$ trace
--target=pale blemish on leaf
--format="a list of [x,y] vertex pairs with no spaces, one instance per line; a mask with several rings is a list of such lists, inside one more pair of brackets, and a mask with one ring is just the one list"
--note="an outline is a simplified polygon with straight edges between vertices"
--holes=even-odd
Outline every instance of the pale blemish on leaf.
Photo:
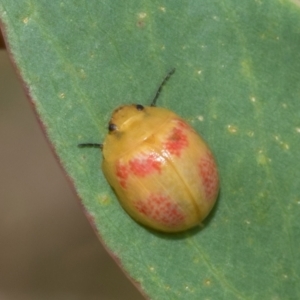
[[87,76],[85,70],[84,69],[80,69],[79,73],[79,77],[82,79],[86,79]]
[[232,134],[233,134],[237,133],[238,129],[238,127],[234,125],[231,125],[231,124],[227,126],[227,130]]
[[139,14],[138,12],[138,19],[137,23],[138,27],[144,27],[145,25],[145,19],[147,16],[148,15],[144,12],[140,12]]
[[266,34],[264,33],[263,32],[260,36],[261,39],[264,40],[266,39]]
[[62,99],[66,98],[65,97],[65,92],[64,94],[63,92],[59,94],[59,98]]
[[150,266],[149,269],[152,273],[153,272],[155,271],[155,268],[152,266]]
[[296,129],[295,129],[297,133],[300,133],[300,127],[296,127]]
[[99,204],[100,203],[102,205],[109,205],[111,203],[111,199],[105,194],[101,194],[97,196],[97,200]]
[[205,121],[204,120],[204,117],[201,115],[200,115],[196,118],[201,122]]
[[279,145],[285,150],[289,150],[290,148],[289,144],[281,140],[281,138],[277,135],[275,135],[274,138],[276,142],[278,142]]
[[27,17],[23,19],[23,23],[26,24],[28,23],[29,19],[28,17]]
[[252,65],[250,60],[245,60],[241,61],[241,64],[242,72],[245,76],[249,78],[250,77],[252,77]]
[[143,19],[147,17],[147,14],[144,12],[140,12],[138,15],[139,19]]
[[283,143],[283,147],[285,150],[289,150],[290,148],[289,144],[285,143]]
[[260,165],[265,165],[270,161],[268,157],[264,154],[263,150],[259,150],[257,157],[257,163]]
[[247,134],[249,137],[253,137],[254,136],[254,132],[252,131],[248,131]]
[[159,7],[160,10],[165,13],[166,12],[166,8],[164,7]]
[[211,280],[210,279],[206,279],[204,282],[205,286],[211,286]]

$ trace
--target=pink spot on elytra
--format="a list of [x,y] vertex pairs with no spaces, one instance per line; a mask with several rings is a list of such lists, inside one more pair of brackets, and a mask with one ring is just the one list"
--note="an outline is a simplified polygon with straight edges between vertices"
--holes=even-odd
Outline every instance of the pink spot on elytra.
[[126,184],[128,177],[129,173],[128,169],[126,165],[122,164],[118,161],[116,165],[116,172],[117,178],[120,184],[123,188],[126,188]]
[[182,150],[188,146],[188,141],[187,137],[182,128],[179,128],[182,126],[178,126],[173,128],[171,133],[167,138],[167,139],[164,144],[164,147],[173,155],[180,157]]
[[143,177],[150,174],[154,172],[161,172],[161,163],[159,155],[154,153],[150,153],[149,155],[145,155],[141,157],[130,160],[129,163],[130,171],[135,175],[141,177]]
[[151,219],[159,223],[169,227],[179,226],[185,219],[184,215],[177,204],[169,197],[164,195],[158,194],[152,194],[145,200],[141,200],[135,203],[135,205],[138,211],[146,216]]
[[216,165],[213,157],[211,153],[207,152],[201,159],[198,166],[199,168],[199,176],[201,177],[203,185],[204,186],[206,199],[209,201],[214,199],[215,198],[218,191],[218,174]]

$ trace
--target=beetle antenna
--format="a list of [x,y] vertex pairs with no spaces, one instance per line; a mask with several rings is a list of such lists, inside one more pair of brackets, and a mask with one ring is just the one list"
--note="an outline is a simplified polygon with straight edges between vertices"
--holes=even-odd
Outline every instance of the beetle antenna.
[[156,106],[156,102],[163,87],[169,79],[174,73],[176,69],[174,68],[170,70],[161,83],[154,97],[154,98],[151,103],[150,106]]
[[82,148],[98,148],[103,149],[103,144],[95,143],[82,143],[77,145],[79,146],[77,147]]

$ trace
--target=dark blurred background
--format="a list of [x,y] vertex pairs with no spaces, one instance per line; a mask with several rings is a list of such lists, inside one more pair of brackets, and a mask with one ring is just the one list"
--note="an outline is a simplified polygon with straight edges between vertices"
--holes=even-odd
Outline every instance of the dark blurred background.
[[92,229],[80,208],[79,200],[71,188],[48,146],[29,103],[26,98],[20,82],[4,47],[3,37],[0,38],[0,171],[0,300],[46,300],[50,299],[61,300],[93,299],[114,300],[139,300],[144,299],[105,251]]

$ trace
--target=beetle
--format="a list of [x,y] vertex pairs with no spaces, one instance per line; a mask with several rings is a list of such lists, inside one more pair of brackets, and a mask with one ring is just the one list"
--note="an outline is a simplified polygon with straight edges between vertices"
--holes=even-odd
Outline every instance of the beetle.
[[147,227],[164,232],[180,232],[191,228],[201,223],[211,211],[217,199],[219,188],[219,180],[217,166],[212,153],[208,146],[196,131],[183,119],[173,112],[164,108],[156,107],[156,102],[164,85],[175,72],[175,67],[165,77],[161,83],[149,107],[140,104],[124,105],[117,108],[113,111],[108,127],[108,133],[103,144],[87,143],[77,145],[81,147],[97,147],[101,149],[103,157],[102,170],[108,182],[114,190],[121,205],[130,216],[139,223]]

